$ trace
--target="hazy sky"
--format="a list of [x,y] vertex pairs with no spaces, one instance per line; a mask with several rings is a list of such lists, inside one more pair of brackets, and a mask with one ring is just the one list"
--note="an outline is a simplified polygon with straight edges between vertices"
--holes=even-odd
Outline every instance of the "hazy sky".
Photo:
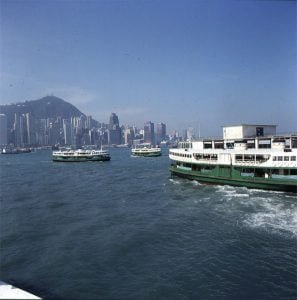
[[102,122],[108,122],[111,112],[117,113],[121,123],[142,126],[145,121],[166,122],[168,129],[181,129],[189,126],[196,127],[200,124],[202,135],[221,135],[221,126],[242,123],[256,123],[279,124],[278,131],[297,131],[297,72],[296,68],[297,30],[297,1],[238,1],[218,0],[196,1],[179,0],[113,1],[107,0],[79,1],[28,1],[0,0],[0,104],[37,99],[50,94],[60,97],[76,106],[83,112]]

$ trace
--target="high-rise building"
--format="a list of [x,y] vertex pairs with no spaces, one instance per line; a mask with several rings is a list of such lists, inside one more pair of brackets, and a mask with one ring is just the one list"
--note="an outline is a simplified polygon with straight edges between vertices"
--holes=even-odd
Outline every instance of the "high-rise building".
[[111,145],[120,145],[121,143],[121,138],[122,134],[121,133],[121,129],[119,125],[119,121],[118,116],[114,113],[112,113],[110,117],[109,127],[108,134],[108,143]]
[[70,145],[72,144],[71,127],[69,120],[65,119],[63,119],[63,124],[64,144],[66,145]]
[[119,121],[118,116],[114,113],[112,113],[110,117],[109,125],[110,129],[116,129],[119,125]]
[[0,145],[4,146],[8,144],[7,137],[7,116],[4,114],[0,114]]
[[144,124],[144,142],[146,143],[150,143],[151,145],[155,145],[155,138],[154,127],[154,123],[153,123],[149,121]]
[[124,139],[124,143],[128,145],[132,145],[132,144],[134,137],[134,131],[132,127],[128,127],[127,125],[127,127],[123,129]]
[[187,140],[192,141],[194,138],[195,140],[195,129],[193,127],[189,127],[187,130]]
[[157,123],[156,138],[156,144],[159,144],[166,139],[166,125],[163,123]]

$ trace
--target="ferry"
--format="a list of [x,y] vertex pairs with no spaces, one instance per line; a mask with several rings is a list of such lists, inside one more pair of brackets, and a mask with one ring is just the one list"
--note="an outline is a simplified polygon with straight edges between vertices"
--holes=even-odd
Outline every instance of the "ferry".
[[33,151],[29,148],[3,148],[1,152],[3,154],[16,154],[29,153]]
[[136,146],[131,150],[131,152],[132,156],[136,156],[151,157],[157,157],[162,155],[161,149],[157,147],[152,147],[151,145],[141,144]]
[[57,151],[53,151],[52,156],[53,161],[58,162],[76,162],[97,161],[109,161],[110,159],[110,155],[108,151],[104,150],[87,150],[79,149],[77,150],[67,150],[63,151],[61,150]]
[[177,149],[170,149],[169,153],[169,157],[171,161],[170,172],[174,175],[186,178],[208,184],[215,184],[239,186],[251,188],[282,191],[297,192],[297,134],[276,135],[276,125],[254,125],[244,124],[239,125],[223,127],[223,138],[216,138],[200,139],[196,141],[180,142]]

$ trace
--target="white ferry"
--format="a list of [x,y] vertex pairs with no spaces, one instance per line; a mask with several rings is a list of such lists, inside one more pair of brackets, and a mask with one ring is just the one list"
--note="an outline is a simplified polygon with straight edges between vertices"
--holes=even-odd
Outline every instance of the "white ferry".
[[170,169],[172,174],[201,182],[212,184],[223,184],[253,188],[297,192],[297,134],[276,135],[276,125],[238,125],[234,126],[223,127],[223,138],[219,139],[202,139],[198,141],[188,142],[180,142],[178,149],[170,149],[169,157],[172,162]]
[[109,161],[110,159],[110,155],[108,151],[104,150],[85,150],[79,149],[77,150],[53,151],[52,156],[53,161],[60,162],[77,162],[96,161]]
[[132,148],[131,152],[132,156],[139,156],[150,157],[154,157],[161,156],[162,154],[161,149],[157,147],[153,147],[149,144],[140,144]]

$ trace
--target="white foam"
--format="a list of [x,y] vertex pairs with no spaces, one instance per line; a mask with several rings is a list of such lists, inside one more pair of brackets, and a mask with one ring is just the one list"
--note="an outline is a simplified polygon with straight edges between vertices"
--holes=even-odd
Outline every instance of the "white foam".
[[194,186],[200,186],[203,185],[199,182],[195,180],[193,180],[192,183]]
[[292,234],[297,237],[297,204],[288,205],[281,203],[277,203],[276,201],[266,198],[257,198],[259,205],[259,201],[262,201],[261,205],[256,212],[249,214],[247,218],[244,222],[247,225],[252,228],[260,228],[276,233],[284,233],[284,232]]
[[170,178],[169,181],[174,184],[178,185],[181,184],[181,181],[177,179],[174,179]]

